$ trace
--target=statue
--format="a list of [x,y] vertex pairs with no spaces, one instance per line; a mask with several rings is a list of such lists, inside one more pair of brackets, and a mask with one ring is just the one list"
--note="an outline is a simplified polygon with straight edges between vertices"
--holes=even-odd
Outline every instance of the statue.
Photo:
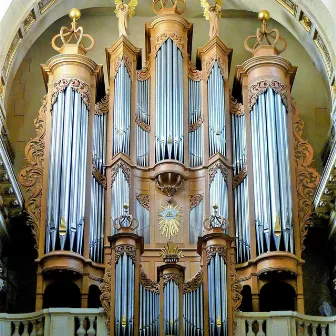
[[115,0],[116,7],[115,12],[118,19],[119,19],[118,24],[119,36],[123,35],[127,37],[129,35],[128,28],[128,20],[133,16],[135,12],[135,8],[138,4],[138,0],[130,0],[128,4],[126,4],[121,0]]
[[219,20],[221,16],[222,6],[222,1],[220,0],[216,0],[216,2],[214,5],[210,5],[207,1],[208,0],[201,0],[201,4],[204,10],[204,17],[209,21],[210,25],[209,36],[211,40],[214,36],[219,36],[220,34]]

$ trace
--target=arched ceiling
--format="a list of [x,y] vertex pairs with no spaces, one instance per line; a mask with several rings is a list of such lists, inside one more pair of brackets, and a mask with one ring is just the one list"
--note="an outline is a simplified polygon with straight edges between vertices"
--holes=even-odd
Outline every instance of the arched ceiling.
[[[290,31],[308,52],[319,71],[323,72],[329,85],[333,85],[335,80],[336,56],[336,0],[224,0],[224,14],[231,15],[232,11],[246,11],[257,12],[263,9],[269,10],[273,18]],[[102,7],[112,11],[113,0],[12,0],[12,1],[0,24],[0,43],[1,47],[0,60],[1,77],[0,84],[0,108],[4,109],[3,104],[10,91],[12,80],[23,58],[36,39],[55,21],[68,13],[70,8],[76,7],[80,9]],[[199,0],[187,0],[187,9],[184,15],[188,17],[199,17],[203,14]],[[154,16],[151,7],[152,0],[140,0],[136,10],[136,15],[150,17]],[[247,31],[246,35],[252,33]]]

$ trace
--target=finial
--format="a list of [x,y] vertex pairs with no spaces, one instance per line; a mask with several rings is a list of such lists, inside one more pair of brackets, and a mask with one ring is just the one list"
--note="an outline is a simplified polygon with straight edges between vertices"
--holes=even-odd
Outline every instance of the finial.
[[139,225],[139,221],[131,215],[130,216],[128,212],[129,210],[129,205],[126,203],[124,203],[123,207],[124,211],[124,215],[122,215],[119,217],[114,219],[112,222],[113,227],[117,230],[119,230],[122,228],[129,228],[133,230],[135,230],[137,229]]
[[[77,22],[81,16],[80,10],[76,8],[72,8],[69,13],[69,16],[72,20],[70,29],[64,26],[61,26],[60,33],[53,37],[52,42],[52,47],[57,51],[61,53],[68,53],[64,49],[65,46],[76,45],[82,49],[82,53],[86,54],[86,52],[92,49],[94,45],[94,40],[91,36],[87,34],[83,34],[83,27],[77,27]],[[86,48],[82,42],[83,37],[87,37],[91,41],[91,45]],[[60,38],[63,44],[61,47],[58,47],[55,42],[57,38]],[[77,42],[71,43],[73,39]]]
[[[282,53],[287,48],[287,43],[284,38],[280,36],[279,30],[274,28],[270,31],[267,31],[267,23],[271,17],[270,13],[266,10],[263,10],[258,13],[258,18],[262,23],[262,28],[257,29],[256,35],[252,35],[247,37],[244,42],[244,46],[246,50],[254,54],[263,46],[270,46],[275,48],[278,54]],[[249,40],[257,40],[251,48],[248,44]],[[279,40],[281,40],[283,44],[281,48],[276,47]]]
[[160,255],[163,259],[165,263],[172,263],[176,264],[179,260],[180,258],[184,257],[181,250],[180,250],[178,246],[174,246],[176,245],[170,240],[166,243],[168,244],[162,249],[161,250]]
[[219,207],[217,203],[216,202],[213,206],[213,215],[203,221],[203,225],[205,229],[210,231],[211,229],[216,228],[220,228],[224,231],[227,229],[228,225],[227,220],[225,217],[218,215],[218,211]]
[[119,36],[123,36],[128,37],[129,35],[128,26],[128,22],[131,17],[135,14],[135,9],[138,3],[138,0],[130,0],[127,5],[123,0],[114,0],[116,7],[115,12],[118,19],[118,24]]
[[222,0],[216,0],[214,4],[210,4],[207,0],[200,0],[202,6],[204,10],[203,14],[206,20],[208,20],[210,24],[209,36],[211,40],[214,36],[219,36],[220,34],[219,19],[221,18],[222,10]]
[[172,14],[176,14],[180,15],[185,11],[186,5],[186,0],[153,0],[152,4],[152,8],[154,12],[158,15]]

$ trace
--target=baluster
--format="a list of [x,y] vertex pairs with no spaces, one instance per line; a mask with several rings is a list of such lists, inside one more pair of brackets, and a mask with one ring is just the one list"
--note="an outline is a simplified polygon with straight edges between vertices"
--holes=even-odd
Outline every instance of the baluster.
[[296,321],[296,325],[297,335],[300,336],[304,336],[304,323],[301,323],[303,322],[298,320]]
[[94,328],[95,316],[91,316],[87,319],[89,319],[90,326],[88,330],[87,331],[87,335],[90,336],[95,336],[96,334],[96,332]]
[[327,336],[327,326],[329,325],[325,324],[327,325],[322,325],[321,323],[321,336]]
[[19,331],[20,326],[21,322],[20,321],[17,321],[13,322],[14,326],[14,332],[12,336],[20,336]]
[[30,323],[32,323],[32,330],[30,334],[30,336],[37,336],[37,320],[34,320]]
[[77,336],[85,336],[86,332],[84,328],[84,325],[85,317],[78,317],[79,321],[79,328],[76,333]]
[[317,332],[318,324],[316,323],[312,323],[312,336],[317,336]]
[[29,325],[27,324],[30,322],[26,321],[21,322],[23,323],[23,331],[22,336],[29,336],[28,329]]
[[36,331],[37,329],[36,335],[39,336],[43,336],[44,332],[43,323],[43,318],[39,318],[41,319],[36,320]]
[[255,334],[252,329],[253,328],[253,324],[254,320],[246,320],[248,329],[247,335],[245,336],[255,336]]
[[265,336],[265,333],[263,331],[263,320],[257,320],[258,326],[258,331],[257,336]]

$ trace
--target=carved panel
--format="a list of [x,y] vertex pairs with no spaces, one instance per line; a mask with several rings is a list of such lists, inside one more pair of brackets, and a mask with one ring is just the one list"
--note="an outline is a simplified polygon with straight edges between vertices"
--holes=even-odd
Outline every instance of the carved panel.
[[286,9],[293,15],[295,16],[297,11],[297,5],[293,2],[295,1],[289,0],[275,0]]
[[193,278],[183,284],[183,293],[187,293],[192,292],[198,289],[203,283],[203,274],[202,270],[199,270]]
[[22,35],[21,30],[18,30],[10,46],[5,59],[3,67],[3,72],[6,79],[7,79],[11,66],[17,51],[23,39],[22,40]]
[[102,98],[101,101],[95,104],[95,115],[103,115],[108,113],[109,111],[109,96],[108,94]]
[[107,189],[107,181],[106,176],[105,176],[102,174],[100,172],[93,163],[92,170],[92,174],[96,181],[105,189]]
[[43,174],[44,148],[45,149],[44,141],[45,133],[46,114],[47,106],[47,97],[46,95],[42,101],[42,107],[40,108],[38,117],[34,122],[37,134],[37,136],[28,143],[25,150],[25,155],[29,165],[20,171],[18,176],[20,184],[25,187],[27,195],[26,206],[29,218],[28,223],[31,227],[34,238],[36,243],[35,247],[38,248],[38,239],[39,227],[41,216],[41,202],[42,196]]
[[230,110],[231,114],[233,114],[237,116],[245,116],[244,105],[240,103],[231,95],[230,96]]
[[136,247],[132,245],[124,244],[125,245],[120,245],[116,246],[115,251],[115,264],[117,264],[119,260],[120,257],[125,253],[131,258],[134,264],[136,264]]
[[115,180],[115,178],[120,168],[122,170],[127,181],[130,186],[130,182],[131,170],[130,166],[123,161],[124,160],[119,160],[112,168],[111,176],[112,178],[111,185],[112,187]]
[[246,164],[245,164],[239,173],[233,177],[233,189],[234,189],[243,182],[247,175],[247,168]]
[[302,138],[304,123],[300,118],[300,114],[294,102],[292,102],[293,116],[293,125],[294,147],[296,162],[297,194],[298,202],[298,212],[301,237],[301,250],[304,250],[304,240],[307,234],[308,229],[312,222],[312,216],[314,208],[313,204],[314,194],[320,180],[320,175],[314,168],[310,167],[313,160],[313,150],[310,144]]
[[145,65],[142,69],[137,71],[137,80],[142,81],[146,80],[150,78],[150,69],[151,69],[150,65],[150,61],[146,61]]
[[196,68],[190,60],[188,63],[188,74],[189,78],[193,80],[194,81],[201,81],[202,79],[202,72],[196,69]]
[[163,276],[163,280],[164,286],[170,281],[172,280],[174,282],[180,287],[180,275],[175,273],[167,273],[169,274],[164,274]]
[[262,80],[257,82],[250,85],[249,90],[249,106],[250,112],[256,103],[260,95],[266,92],[268,88],[272,89],[282,97],[282,101],[288,110],[287,91],[287,86],[276,80]]
[[208,246],[206,249],[206,263],[208,266],[210,262],[213,257],[217,254],[223,258],[225,262],[226,265],[227,263],[227,250],[225,246],[219,245],[211,245],[213,246]]
[[160,289],[160,285],[147,277],[141,266],[140,271],[140,282],[141,284],[146,290],[159,294]]
[[189,125],[188,129],[189,133],[192,132],[196,131],[203,123],[204,121],[203,116],[200,116],[198,120],[194,123],[190,125]]
[[99,287],[99,288],[101,292],[100,300],[102,304],[102,306],[106,315],[106,325],[108,332],[110,329],[110,317],[111,297],[111,289],[112,265],[112,261],[110,258],[105,268],[105,272],[103,280]]
[[190,197],[189,204],[190,210],[191,210],[196,207],[201,203],[202,200],[203,202],[203,196],[202,194],[199,194],[195,195],[191,195]]
[[168,38],[171,38],[175,43],[182,53],[183,55],[184,49],[184,39],[183,37],[178,35],[175,33],[169,33],[163,32],[163,33],[159,35],[156,37],[155,46],[155,55],[156,55],[158,51]]
[[150,208],[150,197],[151,196],[142,194],[138,194],[137,193],[136,198],[139,202],[141,205],[142,206],[148,210],[149,212]]
[[218,169],[220,170],[226,182],[228,181],[228,171],[227,169],[222,162],[218,160],[209,168],[209,184],[211,184],[212,183],[214,179]]

